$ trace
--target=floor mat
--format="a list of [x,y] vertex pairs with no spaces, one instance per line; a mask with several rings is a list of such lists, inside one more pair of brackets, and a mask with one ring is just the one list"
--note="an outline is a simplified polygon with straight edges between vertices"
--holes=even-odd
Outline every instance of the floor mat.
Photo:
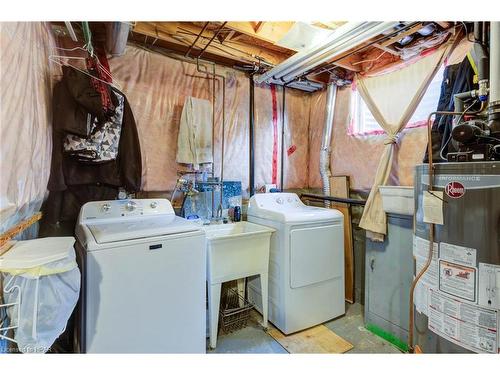
[[266,332],[284,347],[289,353],[331,353],[336,354],[344,353],[352,349],[353,345],[323,325],[319,325],[312,328],[293,334],[285,336],[282,332],[275,328],[271,328]]

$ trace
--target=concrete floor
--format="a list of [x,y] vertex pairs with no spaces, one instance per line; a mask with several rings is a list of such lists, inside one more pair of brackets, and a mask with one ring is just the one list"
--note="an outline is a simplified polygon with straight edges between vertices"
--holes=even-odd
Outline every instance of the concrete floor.
[[[358,303],[353,304],[346,304],[346,314],[343,316],[323,324],[346,340],[353,344],[354,348],[346,353],[402,353],[396,347],[368,331],[364,328],[363,311],[363,306]],[[247,327],[238,331],[228,334],[219,333],[216,350],[209,350],[207,345],[207,353],[266,353],[283,354],[287,352],[284,348],[263,330],[256,318],[251,318]],[[258,314],[251,314],[255,317]]]

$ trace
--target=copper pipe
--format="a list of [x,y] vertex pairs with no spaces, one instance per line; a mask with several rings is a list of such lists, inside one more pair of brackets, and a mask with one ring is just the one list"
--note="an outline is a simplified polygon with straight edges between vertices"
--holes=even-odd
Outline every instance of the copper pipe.
[[212,37],[203,48],[197,57],[198,58],[200,58],[208,47],[212,42],[219,34],[226,24],[228,22],[223,22],[222,24]]
[[206,22],[199,34],[198,34],[193,42],[188,49],[184,57],[188,57],[190,52],[197,42],[202,35],[205,30],[209,24],[211,22]]
[[[226,85],[225,76],[220,74],[216,74],[216,63],[205,61],[207,63],[212,65],[212,73],[208,73],[208,69],[204,70],[200,69],[199,58],[196,59],[197,69],[198,72],[212,75],[213,79],[212,102],[212,156],[213,160],[212,165],[212,174],[214,177],[215,147],[215,83],[217,78],[220,78],[222,82],[222,128],[221,161],[220,180],[221,184],[220,197],[220,206],[222,207],[223,194],[224,188],[223,189],[224,166],[225,138],[225,89]],[[213,205],[212,208],[212,216],[215,208]],[[212,199],[212,205],[214,204],[214,196]]]
[[[434,234],[435,228],[433,223],[429,223],[429,250],[426,262],[420,272],[416,276],[411,285],[410,290],[409,326],[408,339],[408,347],[410,353],[414,351],[413,343],[414,317],[414,291],[417,283],[429,267],[432,261],[433,254]],[[441,111],[435,111],[430,113],[428,117],[427,124],[428,150],[427,148],[429,164],[428,171],[428,191],[433,190],[433,172],[432,141],[432,121],[431,123],[432,116],[439,114],[444,115],[462,115],[467,114],[472,115],[476,115],[482,112],[486,107],[486,102],[482,102],[481,107],[478,111],[469,112]]]

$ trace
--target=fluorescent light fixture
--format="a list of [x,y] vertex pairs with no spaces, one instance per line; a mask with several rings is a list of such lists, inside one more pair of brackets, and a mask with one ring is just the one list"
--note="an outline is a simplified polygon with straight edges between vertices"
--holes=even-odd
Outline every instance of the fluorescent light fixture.
[[256,83],[260,83],[264,82],[285,84],[292,81],[318,66],[333,59],[337,56],[393,28],[400,24],[400,22],[348,22],[338,28],[327,38],[309,48],[299,52],[262,75],[254,77]]

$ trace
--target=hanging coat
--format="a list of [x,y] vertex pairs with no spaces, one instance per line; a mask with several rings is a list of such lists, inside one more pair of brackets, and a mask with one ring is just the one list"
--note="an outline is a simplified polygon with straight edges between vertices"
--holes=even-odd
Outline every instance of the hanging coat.
[[[54,86],[53,95],[53,144],[50,177],[48,184],[49,196],[42,209],[44,217],[40,231],[40,235],[70,235],[81,206],[88,201],[116,199],[119,187],[130,193],[138,192],[141,187],[142,166],[139,139],[134,117],[127,98],[119,90],[109,87],[114,106],[119,105],[118,98],[122,100],[121,126],[116,157],[99,163],[84,162],[73,154],[65,151],[64,144],[68,135],[85,138],[89,136],[89,117],[92,123],[103,124],[110,121],[109,114],[105,113],[102,105],[101,96],[92,85],[90,77],[75,69],[63,66],[63,79]],[[59,231],[61,225],[64,229]]]

